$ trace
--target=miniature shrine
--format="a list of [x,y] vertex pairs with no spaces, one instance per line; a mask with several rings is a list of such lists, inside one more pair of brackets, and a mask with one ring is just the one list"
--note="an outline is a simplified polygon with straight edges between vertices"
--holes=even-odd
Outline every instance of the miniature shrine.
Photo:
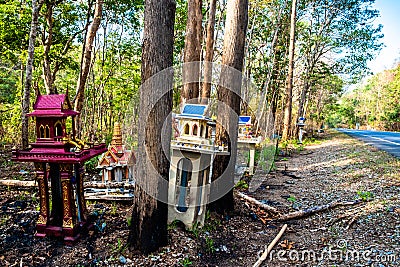
[[[26,115],[36,118],[36,142],[30,144],[28,150],[19,150],[14,148],[12,152],[12,160],[23,162],[34,162],[40,198],[40,209],[37,224],[37,237],[53,236],[62,237],[67,244],[73,244],[79,237],[81,232],[91,226],[87,219],[87,212],[83,184],[84,162],[106,151],[106,144],[88,143],[76,138],[74,119],[80,113],[73,110],[67,94],[55,94],[51,95],[39,95],[33,107],[34,111]],[[50,180],[51,187],[47,186]]]
[[241,139],[247,138],[251,138],[253,133],[252,134],[252,129],[251,116],[239,116],[238,127],[238,138]]
[[238,145],[243,146],[247,146],[249,149],[249,156],[248,171],[250,175],[254,175],[255,153],[255,146],[261,142],[261,136],[257,137],[254,135],[252,127],[253,127],[251,120],[251,116],[239,116],[238,127]]
[[305,125],[306,127],[305,121],[307,120],[303,117],[299,117],[301,118],[298,118],[298,121],[296,125],[298,126],[299,130],[299,137],[298,144],[302,144],[303,135],[307,132],[304,129]]
[[[207,105],[186,104],[183,109],[182,113],[175,117],[179,120],[180,136],[171,141],[171,158],[169,178],[168,201],[168,219],[169,223],[178,220],[185,224],[186,227],[191,228],[194,223],[204,224],[204,222],[210,189],[213,158],[218,154],[228,155],[227,148],[222,146],[218,147],[214,146],[215,128],[215,124],[206,115]],[[214,129],[210,135],[209,130],[214,124]]]
[[134,154],[132,150],[127,150],[125,146],[122,142],[121,126],[117,121],[114,126],[113,135],[111,143],[108,147],[108,151],[101,156],[98,162],[97,168],[101,170],[103,183],[108,182],[122,182],[131,183],[134,179],[134,167],[136,163],[136,159]]
[[96,181],[85,188],[85,195],[86,199],[97,200],[133,200],[133,191],[136,168],[135,170],[136,162],[136,158],[133,151],[127,149],[122,140],[121,125],[117,121],[114,125],[112,140],[106,152],[99,158],[97,167],[96,168],[100,170],[101,177],[101,181]]

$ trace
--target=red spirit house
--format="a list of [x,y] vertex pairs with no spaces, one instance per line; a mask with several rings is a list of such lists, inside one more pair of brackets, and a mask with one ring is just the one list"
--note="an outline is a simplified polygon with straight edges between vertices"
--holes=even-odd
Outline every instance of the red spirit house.
[[[76,138],[74,118],[80,114],[73,110],[66,94],[55,95],[39,95],[34,106],[34,111],[27,115],[36,118],[36,142],[30,144],[29,149],[23,151],[14,149],[12,153],[12,160],[24,162],[34,162],[40,197],[40,211],[37,223],[37,231],[36,236],[40,237],[51,236],[58,236],[63,237],[66,243],[73,243],[79,236],[81,229],[88,226],[86,205],[83,192],[83,165],[85,161],[106,151],[106,144],[86,143]],[[47,186],[49,180],[52,187]]]

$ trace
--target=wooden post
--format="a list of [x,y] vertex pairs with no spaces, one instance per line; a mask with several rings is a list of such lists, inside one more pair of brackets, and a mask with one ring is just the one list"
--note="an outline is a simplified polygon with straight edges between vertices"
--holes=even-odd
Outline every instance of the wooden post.
[[249,174],[252,175],[254,174],[255,155],[255,143],[250,143],[249,145],[250,149],[249,154],[250,154],[249,165]]
[[76,218],[75,213],[76,215],[75,205],[72,193],[72,185],[70,179],[72,175],[72,164],[60,164],[60,173],[62,189],[63,205],[63,221],[62,228],[64,236],[64,241],[69,242],[73,242],[76,240],[75,235]]
[[86,221],[87,211],[86,202],[84,196],[83,172],[84,173],[83,165],[79,164],[75,164],[75,172],[77,188],[77,193],[78,205],[79,222],[84,222]]
[[39,216],[36,227],[38,232],[34,235],[40,237],[45,237],[46,235],[45,230],[47,226],[49,218],[49,205],[48,184],[47,179],[46,164],[44,163],[35,163],[36,174],[36,178],[38,182],[39,193],[40,199],[40,211]]

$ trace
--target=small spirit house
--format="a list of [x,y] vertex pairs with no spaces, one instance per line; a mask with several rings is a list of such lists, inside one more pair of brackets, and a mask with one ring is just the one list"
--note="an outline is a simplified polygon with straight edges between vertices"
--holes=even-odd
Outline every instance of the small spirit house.
[[[36,237],[55,236],[63,237],[66,244],[74,243],[80,235],[81,230],[88,227],[86,205],[83,190],[83,165],[85,161],[106,151],[105,144],[86,143],[76,138],[74,119],[80,114],[73,110],[68,98],[67,94],[55,94],[51,95],[39,95],[34,105],[34,111],[27,115],[36,118],[36,142],[31,143],[28,150],[12,149],[12,160],[24,162],[34,162],[40,197],[40,208]],[[51,187],[48,186],[50,180]]]
[[195,222],[203,224],[204,222],[206,211],[205,209],[209,199],[211,173],[210,166],[211,168],[215,154],[228,154],[227,149],[223,147],[216,148],[212,139],[209,133],[211,119],[205,116],[207,105],[186,104],[183,109],[183,113],[175,117],[179,120],[180,130],[180,135],[176,140],[171,140],[171,158],[169,178],[168,203],[168,221],[171,222],[178,220],[184,223],[186,227],[191,227]]
[[117,121],[114,126],[113,135],[111,143],[108,147],[108,151],[101,156],[99,160],[97,168],[101,170],[103,183],[112,182],[121,182],[125,181],[127,183],[134,181],[134,168],[136,161],[136,159],[132,150],[127,150],[125,146],[122,142],[121,126]]
[[254,175],[255,153],[256,145],[260,143],[261,141],[261,136],[256,137],[254,133],[252,128],[253,126],[251,120],[251,116],[239,116],[238,127],[238,146],[247,146],[249,149],[249,165],[248,170],[250,175]]
[[239,116],[238,127],[238,135],[239,139],[247,138],[251,138],[252,136],[252,129],[251,116]]

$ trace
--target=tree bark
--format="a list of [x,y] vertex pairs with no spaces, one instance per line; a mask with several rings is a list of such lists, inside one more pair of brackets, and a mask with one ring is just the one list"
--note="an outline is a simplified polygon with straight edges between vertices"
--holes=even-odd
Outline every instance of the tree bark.
[[191,103],[197,103],[199,95],[200,66],[201,52],[202,28],[202,0],[188,0],[188,15],[186,27],[186,31],[184,53],[184,63],[194,62],[183,69],[183,85],[181,95],[181,100],[182,105],[189,101]]
[[[243,68],[244,51],[245,41],[248,19],[248,0],[228,0],[224,41],[220,82],[218,88],[218,115],[216,133],[216,144],[219,145],[227,144],[231,156],[217,156],[213,165],[213,171],[211,192],[210,196],[211,200],[218,199],[213,203],[211,203],[210,208],[220,213],[229,212],[233,210],[233,206],[234,166],[236,161],[238,116],[240,113],[240,101],[242,78],[241,72]],[[239,72],[234,73],[229,68],[235,69]],[[226,188],[231,188],[227,193]]]
[[207,25],[205,51],[206,49],[204,64],[204,80],[202,85],[201,102],[203,104],[208,104],[211,92],[212,72],[212,65],[214,53],[214,34],[215,28],[216,6],[216,0],[210,0],[210,5]]
[[50,3],[46,3],[47,8],[46,17],[45,17],[48,28],[48,34],[46,39],[45,34],[45,32],[43,32],[43,43],[44,49],[43,70],[44,82],[47,94],[54,94],[55,92],[53,84],[54,84],[54,78],[52,74],[51,67],[49,52],[52,45],[53,35],[53,16],[54,2],[48,2]]
[[[139,117],[144,120],[139,124],[138,137],[138,157],[134,205],[132,215],[132,224],[129,237],[129,242],[132,247],[146,254],[155,251],[160,247],[167,244],[167,204],[159,199],[166,199],[168,192],[169,162],[169,152],[171,131],[172,89],[173,75],[169,68],[173,63],[173,53],[174,21],[176,5],[175,0],[146,0],[145,5],[144,26],[142,52],[142,68],[141,72],[142,86],[140,90],[140,108]],[[162,135],[169,138],[162,139]]]
[[28,145],[28,117],[26,116],[29,112],[30,100],[30,91],[32,83],[33,64],[35,44],[37,33],[39,12],[45,0],[40,0],[37,3],[36,0],[32,0],[32,15],[31,28],[29,37],[28,54],[26,66],[26,75],[23,95],[22,106],[22,138],[22,148],[23,150],[27,149]]
[[285,98],[286,99],[284,115],[284,126],[282,136],[282,140],[285,141],[290,138],[290,132],[292,116],[292,99],[293,83],[294,61],[295,42],[296,20],[296,10],[297,0],[292,0],[291,19],[290,33],[289,56],[289,63]]
[[78,78],[76,93],[74,100],[74,109],[79,112],[82,110],[83,106],[84,94],[84,90],[87,78],[89,73],[90,67],[92,60],[92,46],[98,29],[100,25],[102,13],[103,5],[103,0],[97,0],[95,6],[95,10],[92,23],[89,27],[85,42],[85,48],[82,57],[82,62],[80,70],[80,74]]
[[310,86],[309,82],[307,80],[308,78],[305,79],[304,83],[300,96],[299,100],[299,104],[298,117],[304,117],[305,115],[305,105],[307,96]]

